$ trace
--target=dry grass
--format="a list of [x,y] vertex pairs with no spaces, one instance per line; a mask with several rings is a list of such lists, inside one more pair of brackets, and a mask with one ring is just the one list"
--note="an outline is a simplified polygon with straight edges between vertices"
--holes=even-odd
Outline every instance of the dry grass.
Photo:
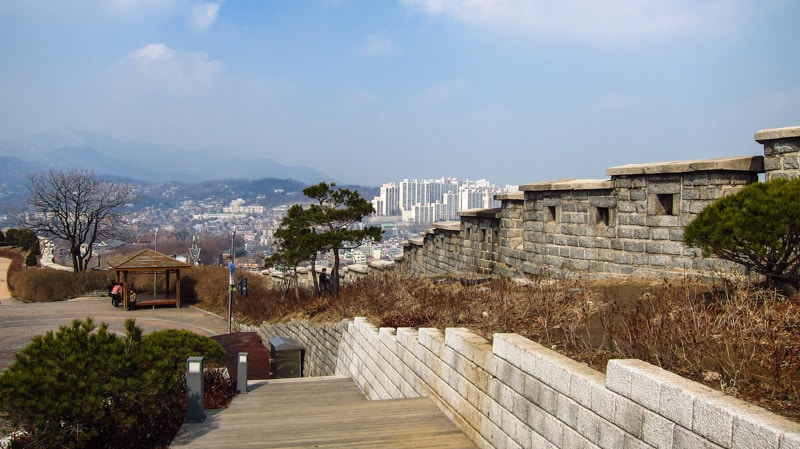
[[45,302],[58,301],[82,296],[94,291],[107,291],[114,278],[113,272],[107,271],[92,271],[76,273],[45,268],[28,268],[9,274],[9,286],[15,296],[31,302]]
[[[563,281],[533,280],[522,286],[502,277],[486,283],[466,286],[449,277],[405,278],[393,275],[369,277],[343,286],[340,298],[315,297],[304,291],[299,300],[268,287],[254,274],[250,279],[251,295],[246,298],[234,293],[234,315],[237,320],[256,324],[264,321],[279,322],[294,318],[320,322],[332,322],[363,315],[376,325],[388,327],[466,327],[491,340],[493,333],[515,332],[603,371],[609,358],[637,358],[760,405],[793,419],[800,420],[800,342],[797,337],[800,326],[800,305],[742,280],[713,286],[681,281]],[[199,305],[222,313],[227,311],[226,272],[220,269],[213,284],[197,281],[209,290],[197,294]]]
[[[637,358],[760,405],[795,420],[800,420],[800,304],[739,279],[711,286],[685,281],[559,281],[532,279],[524,285],[502,278],[474,285],[463,285],[454,277],[405,278],[393,274],[369,277],[342,286],[340,298],[315,296],[302,288],[299,299],[272,286],[264,276],[249,274],[249,297],[233,294],[233,310],[236,321],[254,324],[302,319],[318,322],[333,322],[362,315],[381,327],[466,327],[491,340],[493,333],[514,332],[603,371],[609,358]],[[227,314],[228,276],[226,268],[198,267],[182,272],[182,301],[223,315]],[[57,284],[61,293],[107,286],[109,281],[99,273],[86,273],[89,278],[42,269],[21,270],[13,276],[14,294],[24,291],[37,298],[60,299],[50,290]],[[144,288],[152,286],[152,276],[133,281]]]

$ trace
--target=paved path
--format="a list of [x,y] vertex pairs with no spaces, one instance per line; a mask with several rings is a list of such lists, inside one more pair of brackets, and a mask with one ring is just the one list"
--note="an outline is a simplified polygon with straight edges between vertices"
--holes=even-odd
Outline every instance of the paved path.
[[[204,423],[184,424],[171,447],[200,449],[225,447],[254,448],[475,448],[472,444],[428,398],[379,401],[367,401],[353,381],[342,377],[254,381],[249,394],[238,395],[228,409],[208,411]],[[131,312],[111,306],[109,298],[87,298],[51,303],[24,303],[10,298],[6,283],[7,259],[0,260],[0,372],[13,362],[14,354],[27,345],[33,337],[69,324],[75,319],[93,318],[96,323],[107,322],[111,331],[124,334],[124,321],[132,316],[145,333],[168,328],[186,329],[207,336],[223,334],[227,329],[227,320],[195,308],[171,308],[141,309]]]
[[0,258],[0,305],[5,301],[9,301],[11,297],[7,281],[7,275],[11,262],[11,260],[7,258]]
[[247,394],[237,396],[227,410],[207,410],[205,422],[198,423],[185,423],[173,441],[171,448],[214,449],[225,447],[248,448],[387,448],[476,448],[474,444],[448,420],[429,398],[368,401],[349,377],[336,377],[282,379],[256,382]]
[[70,325],[74,319],[84,319],[91,316],[97,325],[104,322],[109,324],[109,329],[121,335],[125,334],[124,323],[127,318],[134,318],[145,333],[171,328],[183,329],[207,336],[223,334],[227,332],[227,320],[193,307],[176,308],[168,307],[149,309],[140,309],[129,312],[121,308],[114,308],[110,302],[110,298],[82,298],[66,301],[47,303],[26,303],[10,298],[5,280],[8,259],[0,259],[0,372],[13,362],[14,354],[26,346],[34,336],[43,334],[50,330],[56,330],[63,325]]

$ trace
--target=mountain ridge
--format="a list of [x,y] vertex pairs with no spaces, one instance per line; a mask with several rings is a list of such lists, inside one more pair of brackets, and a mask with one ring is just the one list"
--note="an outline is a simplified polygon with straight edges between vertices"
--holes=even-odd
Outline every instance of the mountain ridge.
[[[180,147],[133,141],[123,141],[114,137],[98,133],[71,131],[67,132],[32,134],[16,140],[0,140],[0,157],[13,157],[29,163],[38,164],[43,169],[67,169],[76,167],[93,170],[97,173],[112,174],[150,182],[165,182],[169,181],[198,182],[206,180],[232,178],[261,179],[266,178],[293,179],[310,184],[322,181],[333,181],[328,175],[311,167],[300,165],[284,165],[269,157],[248,158],[235,156],[228,151],[191,151]],[[9,171],[5,169],[1,175]]]

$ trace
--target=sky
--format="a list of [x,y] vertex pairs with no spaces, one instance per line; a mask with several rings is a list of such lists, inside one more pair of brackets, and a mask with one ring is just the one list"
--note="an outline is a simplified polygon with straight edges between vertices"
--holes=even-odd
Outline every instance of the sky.
[[33,133],[83,131],[102,133],[118,139],[229,153],[243,158],[270,157],[285,165],[304,165],[320,170],[342,183],[376,185],[408,178],[459,177],[513,185],[566,178],[606,178],[605,169],[625,164],[763,154],[752,135],[760,129],[800,125],[800,2],[791,0],[53,0],[0,0],[0,140],[14,140]]

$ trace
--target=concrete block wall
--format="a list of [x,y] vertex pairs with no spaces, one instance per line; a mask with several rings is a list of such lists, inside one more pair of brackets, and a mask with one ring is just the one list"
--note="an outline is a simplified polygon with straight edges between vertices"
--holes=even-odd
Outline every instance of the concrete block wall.
[[638,360],[611,360],[605,375],[516,334],[495,334],[493,344],[463,328],[448,328],[444,333],[435,329],[378,329],[361,317],[347,324],[340,347],[336,374],[349,375],[358,383],[370,399],[385,399],[429,396],[457,426],[481,448],[600,448],[604,449],[645,448],[685,449],[694,448],[781,449],[800,448],[800,425],[762,409]]
[[337,323],[317,325],[302,320],[279,325],[262,325],[259,329],[265,339],[277,335],[290,337],[303,343],[306,348],[306,367],[314,360],[334,360],[335,370],[316,369],[312,376],[347,375],[354,379],[368,398],[372,400],[429,397],[479,448],[594,449],[658,448],[667,449],[800,449],[800,424],[639,360],[610,360],[604,374],[516,334],[495,334],[493,343],[463,328],[448,328],[444,332],[431,328],[377,328],[362,317]]

